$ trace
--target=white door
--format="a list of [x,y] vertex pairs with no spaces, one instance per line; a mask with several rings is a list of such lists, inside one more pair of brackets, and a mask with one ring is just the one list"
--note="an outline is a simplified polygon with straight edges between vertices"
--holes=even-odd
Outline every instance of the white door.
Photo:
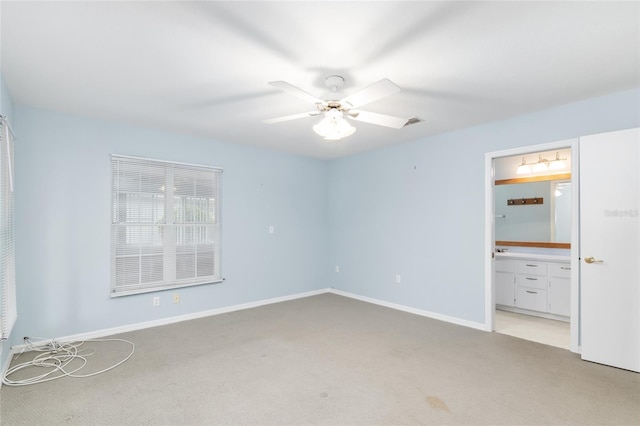
[[579,142],[580,172],[580,235],[581,349],[582,359],[640,372],[640,172],[640,128],[581,137]]

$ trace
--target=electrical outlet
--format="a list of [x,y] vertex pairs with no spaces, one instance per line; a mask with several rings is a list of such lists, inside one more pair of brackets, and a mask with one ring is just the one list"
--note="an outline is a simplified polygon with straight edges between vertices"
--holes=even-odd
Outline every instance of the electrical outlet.
[[173,296],[173,303],[176,304],[180,303],[180,295],[179,293],[175,293]]
[[396,276],[396,283],[400,284],[401,282],[401,276],[402,275],[398,274]]
[[340,272],[340,267],[336,265],[335,268],[335,272],[338,273]]
[[160,298],[156,296],[157,297],[153,297],[153,306],[156,307],[160,306]]

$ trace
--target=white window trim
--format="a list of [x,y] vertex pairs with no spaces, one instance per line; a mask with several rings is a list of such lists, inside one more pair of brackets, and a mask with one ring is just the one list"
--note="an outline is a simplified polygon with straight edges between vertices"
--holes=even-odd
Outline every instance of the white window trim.
[[[112,154],[111,158],[112,170],[112,188],[111,285],[111,297],[117,297],[222,282],[221,253],[222,231],[221,213],[222,209],[222,169],[218,167]],[[137,193],[143,203],[150,196],[156,204],[146,209],[158,215],[157,207],[163,210],[162,223],[143,221],[128,221],[127,216],[130,211],[139,214],[144,213],[135,207],[129,208],[128,202],[124,209],[128,212],[124,214],[119,200],[125,193],[125,184],[120,184],[121,173],[118,166],[124,163],[131,165],[140,164],[141,168],[146,166],[157,167],[165,173],[162,191],[163,207],[158,207],[158,201],[153,194],[141,190]],[[202,221],[179,219],[175,215],[179,213],[186,217],[188,210],[176,210],[173,176],[193,172],[201,176],[212,173],[209,178],[213,179],[213,198],[205,199],[196,195],[188,196],[183,195],[185,202],[204,202],[207,207],[206,212],[213,213],[213,221]],[[118,260],[125,262],[124,258],[139,259],[137,268],[143,269],[144,248],[149,249],[155,246],[161,252],[150,255],[162,258],[161,267],[156,269],[150,268],[152,276],[161,275],[161,280],[144,283],[141,275],[136,283],[123,284],[125,277],[123,262],[118,269]],[[118,250],[127,250],[137,244],[122,244],[122,239],[129,239],[128,226],[133,226],[132,234],[148,226],[153,228],[150,232],[162,240],[162,244],[155,243],[139,244],[140,252],[131,256],[122,253],[118,256]],[[176,277],[177,271],[176,262],[181,255],[193,260],[194,275],[182,279]],[[204,260],[211,260],[212,273],[201,276],[197,267],[199,256],[198,247],[208,247],[212,257],[206,256]],[[176,241],[179,232],[187,242],[182,244]],[[193,248],[193,252],[180,252],[179,247]],[[195,238],[198,242],[194,244],[187,241]],[[201,238],[206,238],[205,243],[198,243]],[[196,211],[201,212],[199,206]],[[204,217],[211,217],[206,213]]]

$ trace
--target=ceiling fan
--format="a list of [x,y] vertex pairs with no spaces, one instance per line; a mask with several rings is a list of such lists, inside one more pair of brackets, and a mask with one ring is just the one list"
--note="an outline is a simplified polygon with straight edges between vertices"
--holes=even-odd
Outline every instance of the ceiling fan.
[[271,86],[298,97],[315,105],[317,110],[264,120],[268,124],[276,123],[324,114],[324,119],[317,124],[313,126],[314,131],[328,140],[339,140],[352,134],[357,130],[348,123],[345,117],[354,120],[397,129],[423,120],[417,117],[403,118],[355,109],[400,91],[401,89],[388,79],[382,79],[359,91],[341,99],[336,99],[344,83],[344,77],[336,75],[326,77],[325,83],[332,93],[325,99],[321,99],[308,93],[303,90],[284,81],[278,81],[268,82]]

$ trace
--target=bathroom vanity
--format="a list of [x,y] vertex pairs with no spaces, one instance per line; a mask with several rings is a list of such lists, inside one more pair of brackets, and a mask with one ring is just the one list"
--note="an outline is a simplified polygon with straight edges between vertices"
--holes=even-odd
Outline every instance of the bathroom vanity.
[[571,312],[570,299],[571,289],[570,280],[571,272],[570,257],[566,256],[520,253],[510,253],[504,252],[495,254],[495,298],[496,308],[514,312],[539,316],[558,320],[569,321]]

